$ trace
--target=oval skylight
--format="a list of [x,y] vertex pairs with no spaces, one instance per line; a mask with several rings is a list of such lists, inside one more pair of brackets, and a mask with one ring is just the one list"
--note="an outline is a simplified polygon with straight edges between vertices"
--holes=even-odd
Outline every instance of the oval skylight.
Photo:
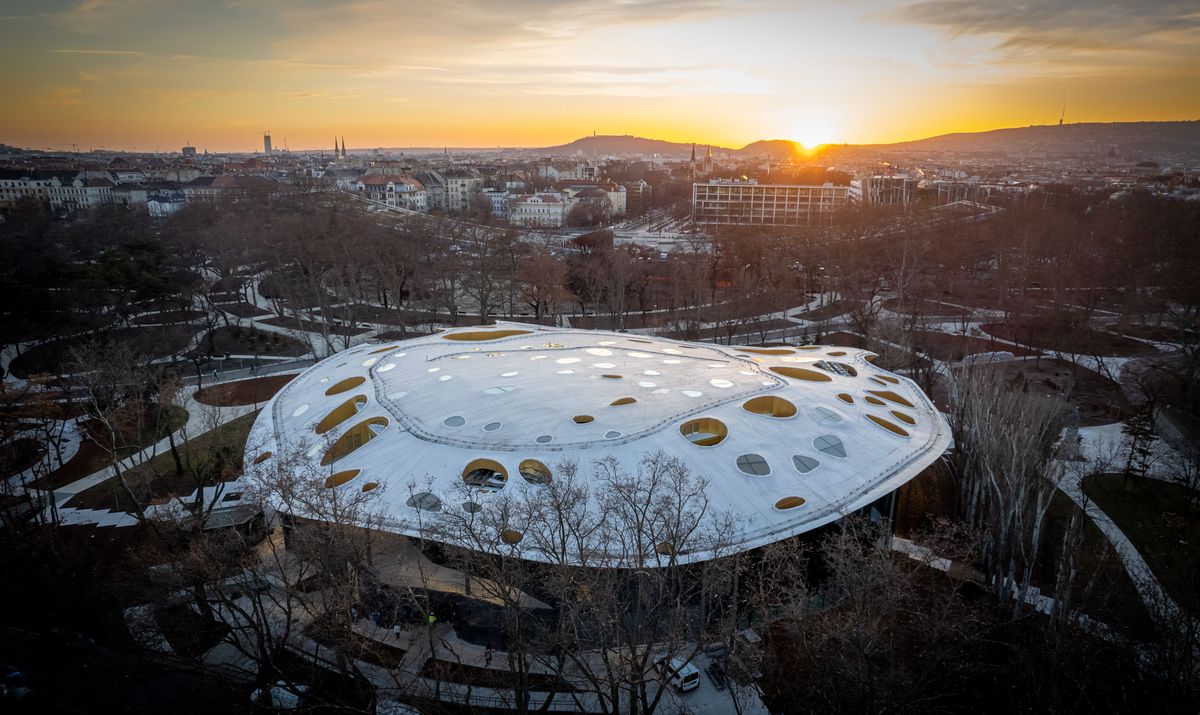
[[437,496],[429,492],[422,492],[411,495],[406,501],[406,505],[417,510],[432,511],[440,511],[442,504],[440,500]]
[[770,466],[762,456],[754,453],[739,455],[736,460],[736,464],[739,470],[747,474],[758,476],[765,476],[771,473]]
[[382,373],[387,372],[392,370],[396,367],[396,363],[389,362],[379,367],[377,372]]
[[443,420],[443,425],[450,427],[460,427],[464,425],[466,421],[464,417],[456,415],[448,417]]
[[292,417],[298,417],[304,414],[308,410],[309,406],[307,403],[305,403],[296,408],[292,413]]
[[370,367],[374,365],[378,360],[378,358],[372,357],[365,360],[361,363],[362,367]]
[[605,348],[587,348],[586,352],[592,355],[599,356],[610,356],[613,354],[612,350]]
[[688,389],[685,389],[680,392],[684,395],[688,397],[693,397],[693,398],[702,396],[703,393],[701,391]]
[[502,426],[502,422],[496,421],[491,422],[483,426],[482,430],[486,432],[494,432],[499,430]]
[[714,387],[721,388],[728,388],[733,386],[732,382],[728,380],[719,378],[709,380],[709,384]]
[[824,453],[844,459],[847,455],[844,445],[841,439],[832,435],[822,435],[817,437],[813,441],[814,447],[818,450]]
[[794,467],[799,473],[804,474],[811,472],[821,464],[817,459],[804,455],[794,455],[792,459]]
[[549,435],[539,435],[535,441],[540,444],[547,444],[553,441],[553,436]]
[[818,423],[828,426],[841,423],[843,420],[842,416],[835,411],[829,408],[821,406],[818,406],[813,408],[813,414]]
[[581,361],[581,359],[577,357],[565,357],[556,359],[555,363],[564,365],[569,364],[573,364],[577,363]]

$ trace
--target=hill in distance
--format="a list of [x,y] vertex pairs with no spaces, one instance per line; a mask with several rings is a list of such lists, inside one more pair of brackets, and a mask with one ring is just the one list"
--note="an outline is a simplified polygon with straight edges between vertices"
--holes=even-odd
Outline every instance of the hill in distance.
[[914,151],[949,152],[1003,152],[1016,154],[1039,151],[1050,151],[1094,154],[1112,149],[1120,153],[1173,154],[1200,156],[1200,121],[1081,123],[1058,125],[1038,125],[970,133],[955,133],[887,145],[870,145],[871,147]]
[[[817,151],[841,154],[865,151],[894,150],[908,152],[961,153],[1010,153],[1049,152],[1093,155],[1114,150],[1121,154],[1172,155],[1200,157],[1200,120],[1192,121],[1082,123],[1058,125],[1039,125],[966,133],[955,133],[890,144],[857,145],[851,144],[823,145]],[[596,135],[582,138],[566,144],[529,150],[544,155],[567,155],[580,153],[586,156],[659,155],[684,159],[691,155],[692,144],[625,135]],[[804,147],[790,140],[773,139],[753,142],[737,150],[713,145],[714,152],[725,152],[747,159],[768,156],[775,161],[805,155]],[[702,158],[708,145],[697,143],[697,158]]]

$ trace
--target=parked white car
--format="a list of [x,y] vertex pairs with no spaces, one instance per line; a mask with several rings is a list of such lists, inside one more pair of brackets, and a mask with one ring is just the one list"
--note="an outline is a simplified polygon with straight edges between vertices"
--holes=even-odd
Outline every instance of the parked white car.
[[661,658],[655,662],[654,668],[663,678],[679,692],[686,692],[697,688],[700,683],[700,671],[690,663],[685,663],[675,658]]

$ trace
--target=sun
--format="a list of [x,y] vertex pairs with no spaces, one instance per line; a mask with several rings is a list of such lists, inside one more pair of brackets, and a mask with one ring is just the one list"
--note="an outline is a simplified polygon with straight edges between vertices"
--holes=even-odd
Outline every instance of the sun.
[[827,117],[817,116],[807,116],[802,118],[793,125],[792,132],[795,141],[802,145],[806,149],[812,150],[822,144],[833,143],[836,139],[835,130],[833,124]]

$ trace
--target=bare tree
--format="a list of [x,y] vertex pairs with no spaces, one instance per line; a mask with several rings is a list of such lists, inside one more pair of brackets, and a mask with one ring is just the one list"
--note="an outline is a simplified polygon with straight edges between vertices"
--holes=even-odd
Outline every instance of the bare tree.
[[1014,599],[1013,618],[1020,614],[1038,554],[1042,527],[1052,498],[1063,475],[1063,464],[1053,458],[1062,412],[1060,400],[1031,395],[1006,383],[997,372],[984,366],[955,368],[950,374],[950,419],[958,452],[961,480],[959,486],[960,514],[982,534],[981,555],[987,579],[1002,604]]

